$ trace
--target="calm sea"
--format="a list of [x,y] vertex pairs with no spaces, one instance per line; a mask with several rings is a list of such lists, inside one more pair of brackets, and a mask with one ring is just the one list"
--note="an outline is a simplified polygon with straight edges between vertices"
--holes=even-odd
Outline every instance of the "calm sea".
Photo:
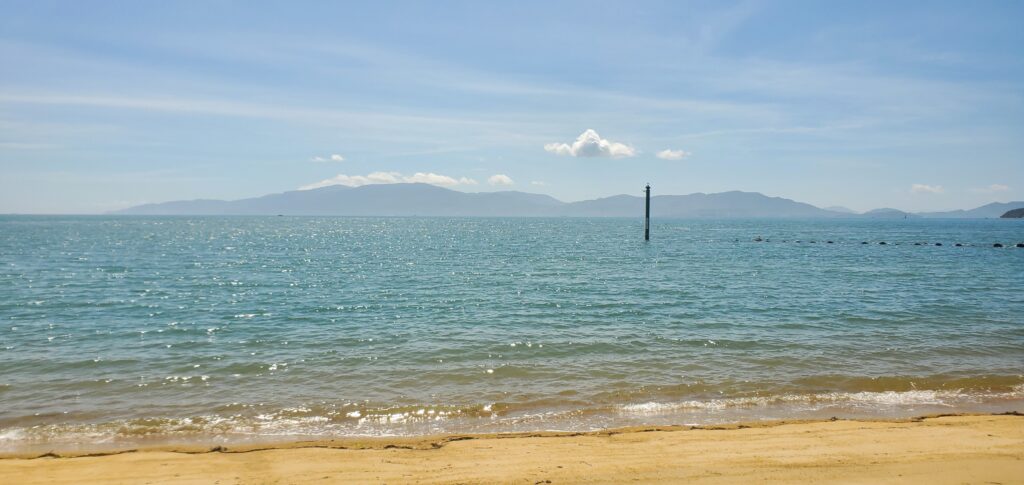
[[650,243],[642,242],[642,221],[628,219],[192,217],[0,217],[0,451],[118,447],[152,443],[211,443],[315,437],[586,429],[642,424],[694,424],[780,418],[893,417],[939,412],[1024,410],[1024,247],[1024,220],[655,220]]

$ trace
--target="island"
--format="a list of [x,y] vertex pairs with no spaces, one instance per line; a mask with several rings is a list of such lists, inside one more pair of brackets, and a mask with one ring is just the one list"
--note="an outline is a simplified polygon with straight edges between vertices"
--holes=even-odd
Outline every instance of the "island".
[[1024,218],[1024,208],[1016,208],[1018,209],[1013,209],[1006,212],[999,217],[1003,218]]

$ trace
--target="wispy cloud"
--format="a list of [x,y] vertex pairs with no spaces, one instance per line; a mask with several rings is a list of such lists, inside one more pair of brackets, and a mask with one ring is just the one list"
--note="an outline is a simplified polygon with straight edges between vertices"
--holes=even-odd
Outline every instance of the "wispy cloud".
[[514,181],[508,176],[504,174],[495,174],[488,178],[488,184],[495,186],[509,186],[514,185]]
[[426,173],[418,172],[411,176],[402,177],[402,180],[407,183],[423,183],[447,187],[461,185],[478,185],[477,181],[473,179],[465,177],[461,177],[457,179],[453,177],[431,173]]
[[690,153],[680,149],[680,150],[665,149],[656,153],[656,157],[660,159],[667,160],[681,160],[691,155]]
[[560,143],[549,143],[543,146],[545,150],[552,153],[576,157],[600,157],[619,158],[635,156],[636,150],[632,147],[622,143],[614,142],[604,139],[593,129],[586,129],[572,144]]
[[333,177],[300,187],[299,190],[308,190],[336,185],[355,187],[376,184],[417,183],[422,183],[446,187],[451,187],[461,185],[477,185],[478,181],[465,177],[457,178],[440,174],[419,172],[407,176],[397,172],[386,172],[381,171],[363,175],[355,175],[339,174]]
[[1009,186],[1002,184],[992,184],[985,188],[981,191],[988,193],[1004,192],[1009,190]]
[[944,188],[940,185],[916,184],[916,183],[911,186],[910,192],[916,194],[940,194],[944,192]]
[[328,156],[314,156],[311,160],[315,162],[325,162],[329,161],[334,162],[341,162],[345,160],[343,156],[339,154],[332,154]]

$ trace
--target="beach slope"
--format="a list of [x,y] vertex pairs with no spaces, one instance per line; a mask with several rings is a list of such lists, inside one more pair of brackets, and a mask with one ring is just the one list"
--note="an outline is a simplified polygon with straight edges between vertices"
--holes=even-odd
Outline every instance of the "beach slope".
[[678,482],[747,483],[757,481],[794,482],[919,483],[1024,483],[1024,417],[1017,415],[943,416],[901,421],[835,421],[757,424],[704,428],[642,428],[581,434],[540,433],[524,435],[457,436],[407,439],[348,440],[290,443],[272,447],[226,448],[215,451],[190,449],[134,451],[100,456],[13,458],[0,459],[0,482],[24,484],[149,483],[291,484],[296,483],[567,483]]

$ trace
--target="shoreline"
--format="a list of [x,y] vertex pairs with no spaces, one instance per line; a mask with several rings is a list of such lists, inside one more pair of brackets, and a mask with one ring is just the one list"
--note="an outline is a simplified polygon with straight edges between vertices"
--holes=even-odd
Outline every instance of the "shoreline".
[[[324,482],[325,477],[338,481],[472,483],[531,478],[536,482],[615,482],[629,479],[739,481],[756,479],[866,481],[921,480],[944,482],[1019,481],[1024,475],[1024,415],[1016,412],[997,414],[957,414],[886,420],[798,420],[757,422],[710,426],[645,426],[585,432],[553,432],[478,434],[383,438],[350,438],[225,446],[160,446],[95,453],[6,454],[0,457],[0,476],[13,477],[16,483],[97,483],[157,480],[175,482],[267,483],[272,475],[287,483]],[[250,467],[268,469],[271,475],[252,474]]]

